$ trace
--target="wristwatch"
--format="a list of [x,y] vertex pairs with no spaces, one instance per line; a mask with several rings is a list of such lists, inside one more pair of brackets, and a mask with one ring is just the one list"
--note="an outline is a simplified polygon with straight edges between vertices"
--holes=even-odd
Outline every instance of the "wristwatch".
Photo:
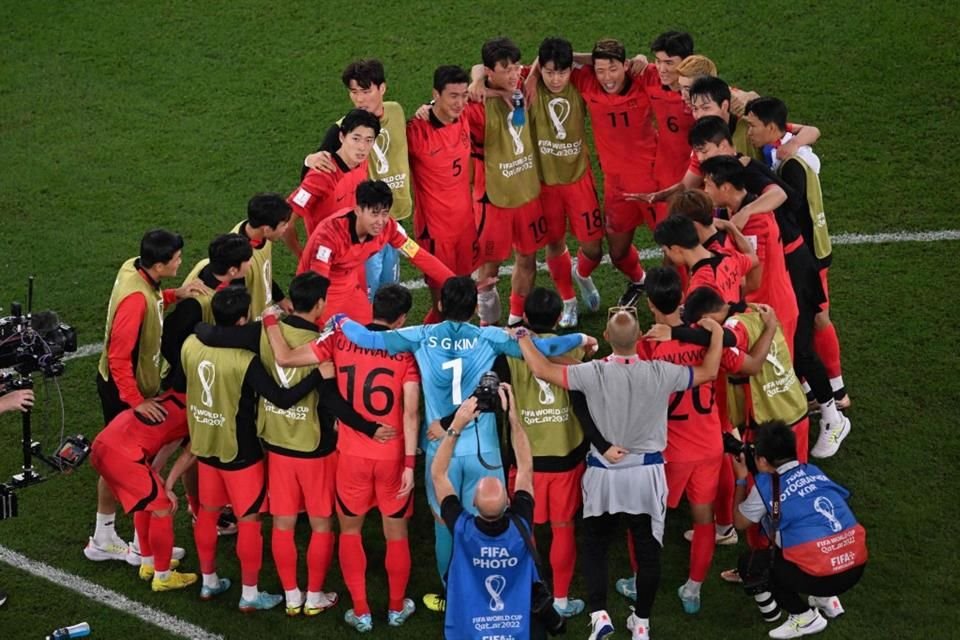
[[457,438],[461,435],[459,431],[455,430],[451,425],[446,431],[447,436],[448,436],[452,438]]

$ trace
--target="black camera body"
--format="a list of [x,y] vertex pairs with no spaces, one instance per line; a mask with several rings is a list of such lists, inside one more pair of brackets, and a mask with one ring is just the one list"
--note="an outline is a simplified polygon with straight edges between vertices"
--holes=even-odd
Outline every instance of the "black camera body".
[[500,379],[494,371],[488,371],[482,375],[477,387],[471,396],[477,398],[477,409],[481,412],[497,412],[501,407],[501,402],[499,394]]
[[751,474],[756,475],[758,471],[755,458],[756,451],[755,446],[751,443],[742,442],[729,432],[723,433],[723,447],[724,453],[730,454],[736,457],[742,454],[744,455],[745,463]]
[[0,318],[0,368],[13,368],[24,377],[36,371],[49,378],[61,375],[65,369],[62,360],[64,353],[77,351],[77,336],[74,328],[61,322],[54,311],[46,311],[24,315],[18,302],[10,306],[14,315]]

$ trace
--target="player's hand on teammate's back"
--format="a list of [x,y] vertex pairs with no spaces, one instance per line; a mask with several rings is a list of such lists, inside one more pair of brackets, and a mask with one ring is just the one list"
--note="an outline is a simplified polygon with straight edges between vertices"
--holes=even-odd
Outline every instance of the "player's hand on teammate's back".
[[603,457],[612,464],[616,464],[623,460],[629,451],[628,450],[616,445],[612,445],[604,452]]
[[180,300],[188,298],[195,298],[201,296],[210,295],[214,292],[208,287],[199,278],[190,281],[175,290],[176,299]]
[[472,81],[468,87],[468,97],[469,101],[474,102],[483,103],[487,95],[487,91],[485,78],[481,78]]
[[153,398],[146,399],[133,410],[142,417],[146,418],[154,424],[160,424],[166,417],[167,413],[165,408]]
[[335,330],[341,330],[344,323],[349,319],[346,313],[336,313],[329,319],[332,325]]
[[593,355],[599,349],[599,344],[596,338],[590,335],[584,334],[586,339],[585,343],[583,347],[586,354],[589,355]]
[[719,331],[722,332],[722,326],[713,319],[705,316],[699,322],[700,325],[712,333],[715,333]]
[[774,310],[770,305],[764,304],[759,304],[756,306],[761,318],[764,322],[765,326],[774,327],[776,326],[778,321]]
[[639,54],[627,60],[626,66],[626,70],[628,74],[635,76],[641,75],[649,63],[647,58],[642,54]]
[[277,302],[276,304],[284,313],[289,314],[293,314],[294,310],[292,303],[289,298],[285,298]]
[[672,331],[671,327],[665,324],[655,324],[642,336],[645,340],[661,342],[669,341],[672,336]]
[[398,432],[391,426],[380,423],[380,425],[374,434],[373,438],[379,442],[384,443],[396,437]]
[[429,121],[429,117],[431,106],[430,104],[423,104],[415,111],[414,118],[425,121]]
[[304,162],[305,166],[326,173],[333,173],[337,169],[330,153],[326,151],[318,151],[307,156]]

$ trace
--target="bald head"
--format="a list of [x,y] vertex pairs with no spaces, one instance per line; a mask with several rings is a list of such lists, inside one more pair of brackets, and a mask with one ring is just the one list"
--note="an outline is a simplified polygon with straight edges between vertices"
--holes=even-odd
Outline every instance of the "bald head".
[[504,486],[501,480],[495,477],[488,476],[482,478],[477,485],[474,500],[475,505],[480,515],[485,519],[492,520],[500,517],[504,512],[507,506],[507,494]]
[[639,327],[637,319],[635,315],[625,311],[620,311],[613,315],[608,321],[605,335],[612,348],[615,352],[631,354],[636,352],[636,343],[639,337]]

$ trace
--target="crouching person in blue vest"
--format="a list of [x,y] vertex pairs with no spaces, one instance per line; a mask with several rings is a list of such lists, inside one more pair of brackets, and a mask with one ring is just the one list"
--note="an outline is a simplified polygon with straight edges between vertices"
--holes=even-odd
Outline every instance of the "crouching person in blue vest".
[[[536,565],[519,524],[528,533],[532,527],[534,510],[533,487],[533,461],[529,442],[517,416],[516,404],[510,386],[501,383],[500,396],[509,420],[517,466],[516,485],[511,503],[501,477],[485,477],[479,481],[474,498],[477,516],[465,511],[447,474],[455,444],[462,430],[479,416],[476,397],[470,397],[459,406],[434,457],[431,473],[443,520],[453,534],[452,560],[448,571],[445,625],[445,638],[452,640],[529,640],[532,636],[531,593],[533,584],[539,580]],[[449,417],[440,422],[449,422]]]
[[867,559],[866,531],[857,521],[847,503],[849,492],[829,479],[820,469],[811,464],[800,464],[796,459],[795,435],[783,422],[770,422],[756,426],[754,485],[747,496],[748,465],[743,453],[733,460],[736,479],[735,506],[735,526],[741,530],[759,522],[771,543],[767,549],[753,549],[740,557],[739,570],[747,593],[753,596],[767,621],[780,619],[780,606],[788,613],[787,621],[769,632],[770,638],[787,639],[818,633],[827,627],[827,621],[844,613],[837,596],[853,587],[861,579]]

